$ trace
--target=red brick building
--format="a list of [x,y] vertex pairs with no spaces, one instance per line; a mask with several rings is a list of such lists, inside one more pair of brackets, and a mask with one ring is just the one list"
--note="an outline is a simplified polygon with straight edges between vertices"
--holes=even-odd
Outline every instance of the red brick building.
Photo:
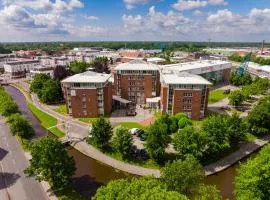
[[203,118],[207,109],[209,89],[211,83],[205,79],[197,75],[195,75],[185,72],[175,72],[169,71],[161,74],[161,113],[175,114],[181,112],[187,113],[190,118],[196,120]]
[[61,82],[63,91],[65,97],[68,113],[74,117],[97,117],[100,115],[110,114],[112,107],[112,84],[108,79],[112,76],[108,74],[101,74],[93,72],[88,71],[80,74],[75,75],[65,79]]
[[159,96],[160,86],[160,80],[159,69],[156,65],[148,63],[144,61],[138,60],[134,60],[130,62],[118,65],[115,69],[114,80],[115,87],[116,91],[116,95],[133,102],[137,104],[146,104],[146,98],[150,98],[154,97]]

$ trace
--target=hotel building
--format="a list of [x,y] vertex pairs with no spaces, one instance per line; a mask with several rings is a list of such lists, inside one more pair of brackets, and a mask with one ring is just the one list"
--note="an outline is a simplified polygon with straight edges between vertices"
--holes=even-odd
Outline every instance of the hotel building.
[[207,109],[209,89],[209,87],[211,84],[210,82],[200,76],[192,74],[185,72],[178,72],[168,71],[161,74],[161,88],[160,105],[161,105],[160,109],[163,114],[167,113],[170,114],[175,114],[181,112],[187,113],[190,118],[196,120],[203,118]]
[[98,117],[99,115],[103,115],[111,113],[112,105],[112,85],[109,81],[111,75],[107,74],[101,74],[93,72],[88,71],[83,73],[72,76],[65,79],[61,82],[63,91],[67,106],[68,113],[74,117]]
[[140,60],[133,60],[128,63],[124,63],[119,65],[115,68],[114,81],[116,91],[116,95],[133,102],[136,104],[146,104],[146,98],[150,98],[154,97],[159,96],[160,80],[159,73],[159,69],[156,65],[148,63],[144,61]]

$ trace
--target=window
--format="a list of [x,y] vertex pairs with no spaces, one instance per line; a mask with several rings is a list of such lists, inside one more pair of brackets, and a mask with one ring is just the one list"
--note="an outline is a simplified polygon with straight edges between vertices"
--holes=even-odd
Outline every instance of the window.
[[86,102],[86,97],[82,97],[82,102]]
[[192,99],[183,99],[183,103],[186,104],[191,104],[192,103]]
[[192,97],[193,95],[193,93],[191,92],[184,92],[184,97]]
[[191,110],[192,108],[192,106],[190,105],[184,105],[183,108],[183,110]]

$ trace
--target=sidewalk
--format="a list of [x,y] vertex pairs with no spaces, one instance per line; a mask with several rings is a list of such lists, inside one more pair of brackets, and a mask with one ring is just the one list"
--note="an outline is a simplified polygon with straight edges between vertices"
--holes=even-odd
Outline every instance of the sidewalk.
[[214,163],[204,167],[205,175],[207,176],[212,175],[216,173],[220,172],[228,168],[242,159],[255,152],[265,145],[270,141],[270,135],[267,135],[260,138],[261,139],[256,139],[255,141],[247,143],[242,145],[239,150]]

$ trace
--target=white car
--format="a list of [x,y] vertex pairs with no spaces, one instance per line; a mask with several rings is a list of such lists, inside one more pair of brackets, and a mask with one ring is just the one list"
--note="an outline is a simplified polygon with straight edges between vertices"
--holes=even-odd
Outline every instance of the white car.
[[139,131],[140,133],[140,129],[136,128],[132,128],[131,130],[130,128],[130,132],[132,135],[136,135]]

